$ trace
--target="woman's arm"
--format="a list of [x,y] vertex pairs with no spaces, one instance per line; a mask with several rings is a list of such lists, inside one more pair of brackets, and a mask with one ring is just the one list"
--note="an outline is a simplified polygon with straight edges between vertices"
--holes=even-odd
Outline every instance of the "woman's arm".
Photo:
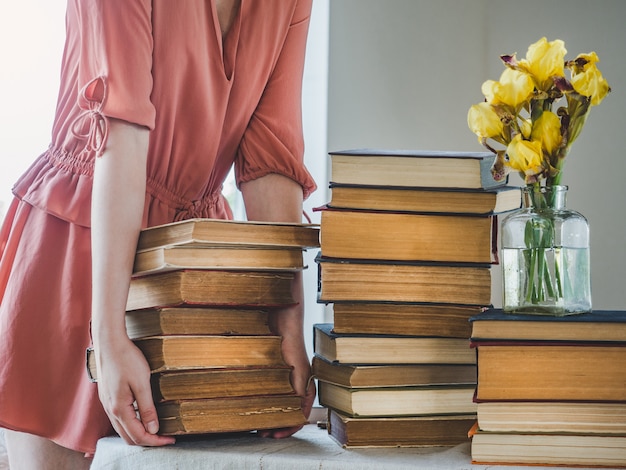
[[[304,295],[302,273],[298,272],[292,284],[293,295],[297,302],[294,306],[278,310],[271,315],[271,325],[273,330],[282,336],[282,350],[285,361],[292,367],[291,379],[292,385],[297,394],[302,397],[302,408],[305,416],[309,416],[315,396],[315,387],[310,380],[311,374],[310,364],[306,351],[304,336]],[[302,187],[294,181],[284,176],[277,174],[269,174],[257,179],[241,184],[241,189],[245,205],[248,220],[278,222],[301,223],[302,219],[303,199]],[[286,437],[296,432],[300,428],[290,428],[281,430],[265,431],[261,435],[276,437]]]
[[[92,334],[99,376],[98,391],[101,402],[116,431],[130,444],[153,446],[173,443],[174,439],[154,435],[158,430],[158,420],[152,397],[150,385],[150,371],[145,357],[127,336],[124,316],[135,251],[144,209],[146,182],[146,165],[149,131],[145,128],[118,120],[110,120],[108,137],[103,155],[96,159],[92,200]],[[141,420],[137,419],[134,403],[136,403]]]

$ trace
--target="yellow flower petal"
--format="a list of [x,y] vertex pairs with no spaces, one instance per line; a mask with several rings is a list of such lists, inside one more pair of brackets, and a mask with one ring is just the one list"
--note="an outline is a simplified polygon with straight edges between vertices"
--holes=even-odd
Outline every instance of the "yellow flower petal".
[[533,124],[531,135],[531,140],[541,142],[542,149],[544,150],[547,155],[554,156],[561,144],[562,140],[561,129],[560,130],[561,124],[559,117],[551,111],[544,111],[538,119]]
[[563,41],[558,39],[550,42],[544,37],[535,43],[529,46],[525,60],[520,60],[520,67],[527,70],[530,75],[534,78],[536,85],[539,90],[546,91],[551,87],[553,82],[552,77],[557,76],[564,76],[564,57],[567,52]]
[[481,88],[488,102],[492,104],[503,104],[516,110],[530,98],[533,92],[534,86],[532,78],[523,72],[507,68],[503,72],[498,83],[491,80],[485,82]]
[[499,117],[492,107],[489,103],[484,102],[472,106],[469,110],[468,115],[468,127],[480,138],[490,138],[499,137],[503,131],[503,124]]
[[526,175],[527,177],[540,174],[543,170],[542,162],[543,158],[541,142],[535,141],[524,140],[519,133],[513,139],[507,148],[508,162],[509,167]]
[[606,96],[610,91],[610,87],[607,81],[605,80],[600,71],[595,65],[590,62],[584,68],[586,69],[582,72],[572,76],[571,83],[575,91],[584,96],[591,97],[591,105],[598,105]]

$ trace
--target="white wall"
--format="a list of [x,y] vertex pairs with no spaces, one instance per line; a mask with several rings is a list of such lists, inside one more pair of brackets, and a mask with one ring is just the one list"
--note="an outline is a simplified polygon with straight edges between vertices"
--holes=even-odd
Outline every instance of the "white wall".
[[[449,150],[481,150],[474,135],[467,129],[466,117],[469,106],[481,100],[480,86],[485,79],[498,79],[503,67],[499,59],[500,54],[516,52],[523,58],[528,46],[543,36],[565,40],[569,58],[595,49],[601,60],[599,66],[614,90],[600,106],[592,110],[582,135],[574,145],[565,167],[564,183],[570,186],[568,206],[581,212],[589,219],[591,227],[592,285],[594,309],[626,308],[626,251],[623,240],[626,233],[625,187],[626,157],[622,149],[626,128],[623,112],[626,108],[626,63],[623,58],[626,41],[626,1],[615,0],[447,0],[334,0],[330,6],[329,121],[328,150],[357,147],[415,148]],[[496,307],[501,303],[500,270],[494,267],[493,300]],[[515,175],[510,183],[521,184],[521,180]]]

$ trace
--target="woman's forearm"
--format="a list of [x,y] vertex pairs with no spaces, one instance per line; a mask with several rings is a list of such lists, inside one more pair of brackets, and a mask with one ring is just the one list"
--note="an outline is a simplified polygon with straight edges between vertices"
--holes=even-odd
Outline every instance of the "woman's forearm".
[[124,317],[128,289],[138,234],[140,230],[145,201],[146,161],[149,130],[121,121],[111,120],[108,139],[105,151],[95,164],[92,200],[92,269],[93,276],[92,327],[95,344],[111,341],[125,334]]

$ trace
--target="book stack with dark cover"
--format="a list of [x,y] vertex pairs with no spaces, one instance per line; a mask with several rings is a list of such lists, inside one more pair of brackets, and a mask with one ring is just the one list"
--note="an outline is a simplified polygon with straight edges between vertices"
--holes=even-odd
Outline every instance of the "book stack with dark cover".
[[495,155],[476,152],[385,151],[369,149],[331,153],[331,200],[321,211],[321,250],[317,258],[319,276],[318,301],[333,306],[333,323],[315,325],[314,372],[318,380],[320,404],[329,408],[329,434],[345,447],[452,445],[467,441],[467,434],[475,420],[476,406],[472,399],[476,382],[476,354],[469,346],[470,328],[469,319],[491,304],[491,265],[497,262],[497,214],[521,207],[520,189],[493,180],[490,170]]
[[477,425],[472,438],[472,459],[476,462],[515,464],[602,466],[611,468],[626,466],[626,311],[603,311],[559,317],[527,314],[506,314],[498,309],[491,309],[472,318],[472,344],[478,352],[478,379],[476,392],[477,412]]
[[126,325],[129,336],[145,355],[152,371],[152,390],[159,417],[161,434],[170,435],[249,431],[297,426],[306,421],[290,382],[290,370],[282,356],[281,337],[270,329],[272,310],[294,304],[291,287],[295,272],[304,269],[302,250],[319,246],[319,227],[311,225],[229,221],[206,219],[192,219],[143,230],[140,235],[127,304]]

